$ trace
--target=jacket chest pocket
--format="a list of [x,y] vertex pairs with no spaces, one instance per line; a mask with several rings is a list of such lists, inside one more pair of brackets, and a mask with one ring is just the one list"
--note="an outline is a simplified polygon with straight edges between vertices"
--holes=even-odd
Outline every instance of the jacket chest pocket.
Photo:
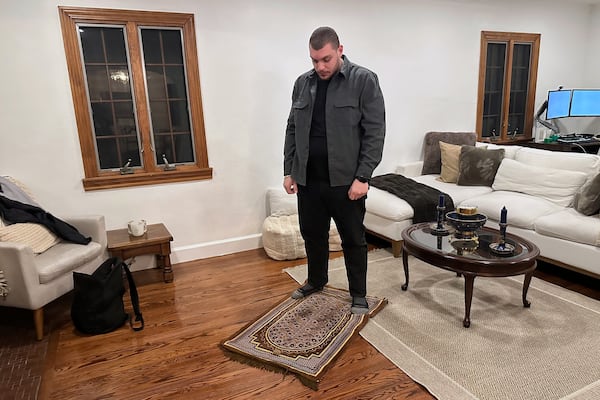
[[334,103],[333,108],[333,115],[334,123],[343,126],[355,126],[360,122],[361,114],[359,107],[358,99],[346,98],[336,100]]
[[308,101],[304,99],[300,99],[293,102],[292,107],[294,115],[294,121],[297,128],[309,126],[311,117],[310,113],[310,109]]

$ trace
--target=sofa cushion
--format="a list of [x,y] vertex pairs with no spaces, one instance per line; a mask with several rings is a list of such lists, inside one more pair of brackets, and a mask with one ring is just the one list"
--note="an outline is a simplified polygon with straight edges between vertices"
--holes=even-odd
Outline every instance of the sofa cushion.
[[572,208],[568,208],[560,212],[538,218],[535,223],[535,231],[542,235],[548,236],[600,247],[600,218],[592,218],[583,215]]
[[514,145],[499,145],[491,143],[487,143],[487,150],[503,149],[505,150],[504,157],[505,158],[515,159],[516,157],[517,152],[522,148],[524,148],[522,146]]
[[467,205],[476,206],[479,213],[486,215],[488,219],[495,221],[499,221],[502,207],[506,207],[507,211],[507,222],[509,226],[514,226],[527,229],[534,229],[534,224],[539,217],[556,213],[565,209],[552,202],[539,197],[517,192],[505,191],[495,191],[490,193],[476,197],[469,198],[462,203],[457,205]]
[[505,153],[504,149],[487,150],[486,148],[480,147],[462,146],[459,158],[459,170],[457,180],[457,185],[470,186],[491,186],[494,180],[496,173]]
[[86,245],[82,245],[68,242],[61,242],[35,257],[35,261],[39,276],[39,282],[42,284],[47,283],[58,277],[67,273],[101,255],[103,250],[101,245],[95,242],[91,242]]
[[600,170],[600,159],[597,155],[568,152],[560,152],[531,148],[522,147],[516,154],[515,160],[529,165],[547,168],[559,168],[565,170],[583,172],[587,174],[592,174]]
[[600,210],[600,173],[599,173],[585,183],[575,195],[573,205],[577,211],[587,216],[597,214]]
[[575,194],[588,178],[586,173],[572,170],[560,169],[530,165],[514,160],[505,158],[503,159],[497,172],[492,187],[495,190],[511,191],[524,193],[542,198],[553,202],[560,206],[567,207],[571,205]]
[[385,190],[379,189],[375,187],[370,187],[368,193],[366,200],[366,208],[368,212],[389,220],[396,221],[402,221],[411,219],[414,215],[414,211],[410,205],[404,200]]
[[[385,219],[398,222],[412,219],[414,215],[414,211],[410,205],[404,200],[384,190],[374,187],[370,187],[366,202],[366,207],[369,213]],[[411,179],[437,189],[447,194],[452,198],[455,205],[467,199],[484,194],[492,192],[490,187],[483,186],[459,187],[455,184],[440,181],[438,175],[422,175]]]
[[475,145],[477,136],[476,132],[429,132],[425,134],[423,148],[424,152],[422,174],[440,174],[441,170],[441,155],[439,143],[441,141],[447,143],[458,145]]
[[[492,192],[491,186],[458,186],[455,184],[442,182],[437,179],[437,175],[423,175],[418,177],[412,178],[416,181],[437,189],[449,195],[453,200],[455,206],[468,199],[488,193]],[[370,191],[368,196],[371,196]]]
[[42,253],[50,248],[60,242],[60,239],[46,227],[40,224],[32,223],[15,223],[13,224],[0,227],[0,241],[9,242],[13,242],[25,245],[29,247],[37,254]]
[[461,153],[461,145],[456,145],[443,142],[440,141],[439,144],[440,148],[441,160],[441,171],[440,178],[443,182],[452,183],[456,183],[458,177],[459,171],[459,157]]

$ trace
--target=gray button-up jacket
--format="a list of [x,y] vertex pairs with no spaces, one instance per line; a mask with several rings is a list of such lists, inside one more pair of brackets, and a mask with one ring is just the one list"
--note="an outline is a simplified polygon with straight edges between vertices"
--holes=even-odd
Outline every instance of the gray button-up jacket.
[[[370,178],[374,170],[381,160],[385,134],[385,109],[383,96],[376,73],[350,62],[348,58],[343,55],[343,65],[339,72],[332,77],[327,91],[326,112],[326,127],[329,173],[331,186],[339,186],[350,185],[356,176]],[[318,76],[313,69],[300,76],[295,82],[292,97],[292,105],[287,124],[284,151],[284,175],[290,175],[300,185],[306,185],[306,172],[309,153],[309,137]]]

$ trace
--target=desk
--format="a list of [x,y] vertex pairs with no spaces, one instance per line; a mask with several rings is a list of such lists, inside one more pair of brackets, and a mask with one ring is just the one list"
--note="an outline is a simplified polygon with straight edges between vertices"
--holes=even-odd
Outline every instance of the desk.
[[147,232],[142,236],[136,237],[129,235],[127,228],[107,231],[107,248],[113,257],[118,257],[124,260],[135,256],[153,254],[157,256],[159,267],[163,267],[163,276],[164,282],[172,282],[173,275],[170,257],[170,242],[174,239],[162,222],[158,224],[152,224],[147,226]]
[[536,148],[555,151],[566,152],[578,152],[582,153],[585,152],[591,154],[597,154],[600,148],[600,140],[591,139],[591,140],[584,142],[569,143],[555,142],[550,143],[536,142],[521,142],[517,144],[526,147]]

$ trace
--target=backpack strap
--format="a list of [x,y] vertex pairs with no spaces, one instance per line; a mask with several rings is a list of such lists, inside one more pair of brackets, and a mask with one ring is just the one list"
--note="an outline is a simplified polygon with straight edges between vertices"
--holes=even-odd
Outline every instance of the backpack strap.
[[134,331],[141,331],[144,327],[144,321],[139,305],[139,298],[135,282],[127,264],[125,262],[121,262],[122,267],[126,274],[128,279],[130,295],[131,301],[135,315],[135,322],[139,322],[139,325],[134,327],[131,314],[129,317],[129,323],[131,327]]

